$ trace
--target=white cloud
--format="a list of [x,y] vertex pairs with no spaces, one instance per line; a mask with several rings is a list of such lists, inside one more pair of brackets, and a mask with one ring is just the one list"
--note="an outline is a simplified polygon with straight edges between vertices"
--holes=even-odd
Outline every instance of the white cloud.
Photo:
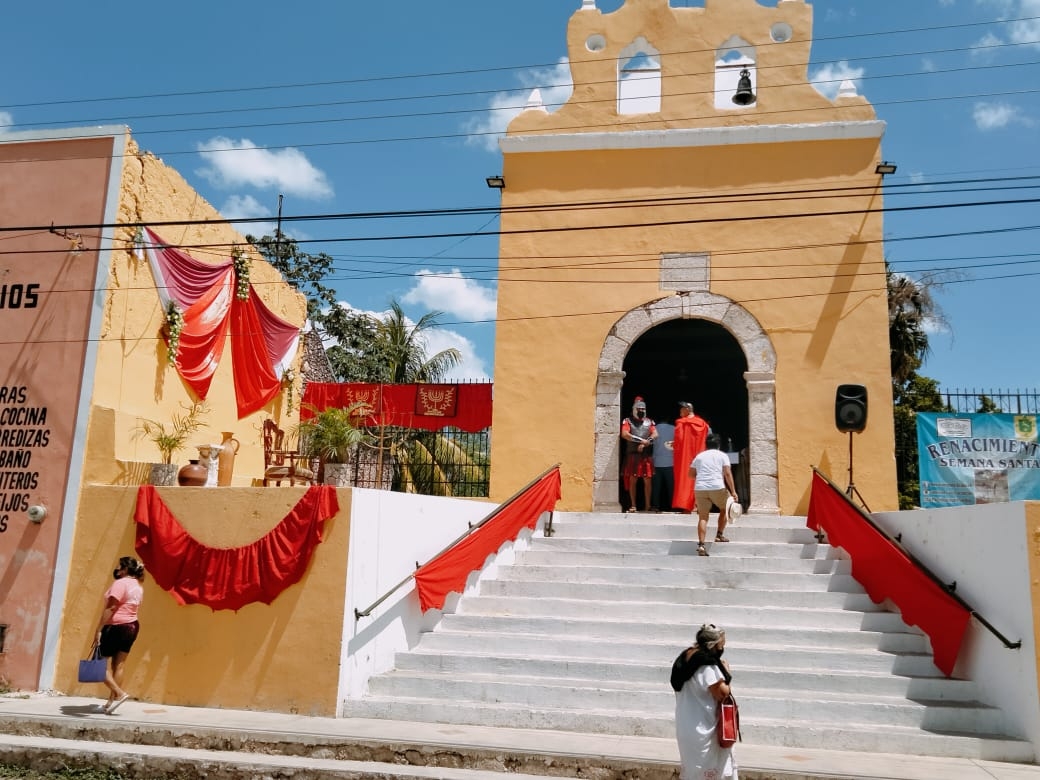
[[810,75],[810,82],[820,93],[832,100],[837,96],[841,82],[845,80],[849,80],[855,83],[857,91],[862,95],[862,90],[859,80],[863,78],[865,71],[864,67],[851,67],[846,60],[836,63],[829,63],[822,66]]
[[[219,209],[224,218],[233,219],[247,218],[255,216],[271,216],[272,208],[262,204],[254,197],[250,195],[233,195],[226,200],[223,206]],[[249,233],[256,236],[273,235],[276,228],[276,222],[266,221],[256,221],[258,222],[235,223],[235,229],[242,233]]]
[[417,280],[416,285],[402,297],[401,302],[416,305],[420,305],[428,309],[443,311],[463,319],[471,319],[475,320],[493,318],[496,312],[496,297],[493,289],[482,286],[473,280],[466,278],[457,268],[447,273],[423,269],[416,274]]
[[1000,47],[1004,45],[1004,41],[992,32],[988,32],[972,45],[972,56],[979,59],[988,58],[993,58],[998,51]]
[[1006,103],[999,103],[980,102],[975,104],[973,111],[973,118],[978,129],[983,130],[991,130],[1003,128],[1014,122],[1024,121],[1019,115],[1019,108]]
[[498,141],[511,121],[524,110],[532,89],[540,90],[542,104],[550,111],[564,104],[571,95],[573,88],[568,60],[564,57],[554,67],[534,69],[523,72],[518,77],[522,88],[515,91],[497,93],[489,99],[488,113],[484,116],[466,123],[465,130],[472,135],[467,139],[469,143],[480,145],[492,152],[498,152]]
[[953,6],[955,4],[955,0],[939,0],[939,5],[945,7]]
[[8,132],[12,128],[8,127],[14,124],[14,117],[10,112],[0,111],[0,133]]
[[999,48],[1008,44],[1019,44],[1033,48],[1040,48],[1040,0],[978,0],[995,8],[998,15],[997,21],[1006,22],[999,25],[1001,35],[992,32],[988,33],[975,44],[977,56],[999,54]]
[[216,186],[226,189],[247,186],[263,189],[276,189],[280,192],[305,198],[318,199],[333,197],[333,190],[324,173],[316,168],[300,150],[292,148],[274,150],[262,149],[247,139],[237,140],[219,136],[197,145],[199,153],[207,163],[207,167],[197,170],[198,174]]

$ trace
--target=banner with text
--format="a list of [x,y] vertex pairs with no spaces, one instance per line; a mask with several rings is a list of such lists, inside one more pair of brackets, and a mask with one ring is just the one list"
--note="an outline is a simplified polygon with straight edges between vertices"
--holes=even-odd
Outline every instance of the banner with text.
[[997,413],[967,414],[918,412],[917,429],[920,487],[920,506],[926,508],[993,503],[1023,500],[1040,500],[1040,445],[1037,434],[1037,415],[1021,415]]

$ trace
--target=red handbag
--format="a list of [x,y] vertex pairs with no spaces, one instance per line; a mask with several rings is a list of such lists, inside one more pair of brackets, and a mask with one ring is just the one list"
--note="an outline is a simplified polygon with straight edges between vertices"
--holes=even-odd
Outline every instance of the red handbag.
[[741,738],[739,724],[739,710],[734,697],[730,694],[718,703],[717,712],[717,721],[716,734],[719,745],[724,748],[728,748],[732,746]]

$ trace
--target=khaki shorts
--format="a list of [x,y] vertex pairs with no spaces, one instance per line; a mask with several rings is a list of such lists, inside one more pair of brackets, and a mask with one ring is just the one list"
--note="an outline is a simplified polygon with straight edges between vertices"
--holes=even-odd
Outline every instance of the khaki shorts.
[[721,510],[719,511],[724,511],[726,500],[730,495],[729,491],[725,488],[711,490],[700,490],[696,491],[696,507],[699,514],[705,514],[709,513],[713,504]]

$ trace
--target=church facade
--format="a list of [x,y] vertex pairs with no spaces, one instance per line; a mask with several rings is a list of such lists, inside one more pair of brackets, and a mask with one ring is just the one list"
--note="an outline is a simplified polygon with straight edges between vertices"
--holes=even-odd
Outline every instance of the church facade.
[[[548,111],[535,91],[502,140],[503,172],[491,492],[499,501],[517,484],[556,461],[563,467],[563,509],[619,509],[620,424],[638,395],[646,399],[650,418],[672,421],[685,400],[718,432],[744,478],[740,495],[752,512],[806,513],[812,465],[851,483],[854,456],[856,487],[875,511],[896,508],[896,490],[882,219],[881,140],[886,126],[852,84],[843,82],[832,100],[807,81],[813,7],[802,0],[782,0],[769,8],[753,0],[705,0],[702,7],[673,7],[665,0],[629,0],[611,14],[584,0],[566,30],[574,90],[564,105]],[[868,422],[860,433],[836,427],[836,390],[842,383],[864,387]]]

